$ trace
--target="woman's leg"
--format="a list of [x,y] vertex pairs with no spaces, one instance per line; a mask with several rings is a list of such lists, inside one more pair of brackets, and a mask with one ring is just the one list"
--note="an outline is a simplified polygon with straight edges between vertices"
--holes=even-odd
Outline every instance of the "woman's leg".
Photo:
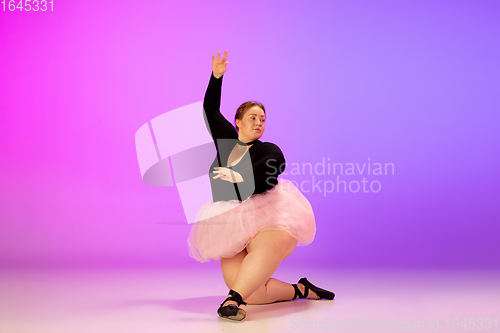
[[[245,300],[249,304],[264,304],[271,303],[278,301],[291,300],[293,297],[295,292],[293,286],[289,284],[270,277],[264,285],[260,287]],[[220,258],[221,266],[224,279],[226,284],[229,289],[233,289],[234,283],[241,264],[247,253],[246,248],[243,251],[231,258]]]
[[283,259],[291,253],[296,246],[297,240],[287,232],[283,230],[271,230],[261,232],[252,239],[247,246],[247,253],[241,264],[232,289],[240,293],[244,301],[258,289],[266,284],[269,279],[276,270]]
[[[255,236],[248,245],[246,249],[231,258],[222,258],[221,263],[224,279],[228,288],[239,292],[248,304],[265,304],[277,301],[291,300],[296,292],[292,285],[269,277],[274,273],[281,261],[290,255],[296,246],[297,240],[287,232],[282,230],[271,230],[262,232]],[[298,283],[299,289],[303,292],[305,287]],[[315,294],[311,292],[308,298],[316,298]],[[236,302],[228,301],[224,305],[235,304]]]
[[[283,282],[273,278],[267,280],[265,284],[260,287],[245,300],[249,304],[264,304],[271,303],[278,301],[291,300],[293,297],[295,292],[293,286],[290,284]],[[230,258],[221,258],[220,262],[225,283],[229,289],[233,289],[234,284],[239,270],[244,258],[248,253],[245,248],[243,251]],[[226,303],[227,305],[231,303]]]
[[231,289],[234,284],[236,277],[242,262],[245,257],[248,253],[245,247],[245,249],[231,258],[221,258],[220,261],[222,271],[224,280],[228,288]]

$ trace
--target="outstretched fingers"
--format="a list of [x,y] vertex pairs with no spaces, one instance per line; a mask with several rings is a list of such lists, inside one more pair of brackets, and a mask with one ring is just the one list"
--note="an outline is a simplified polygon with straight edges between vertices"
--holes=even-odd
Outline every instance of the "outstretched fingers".
[[220,51],[218,51],[217,58],[214,57],[214,55],[212,55],[212,60],[215,61],[215,60],[225,62],[227,58],[227,50],[226,50],[222,59],[220,59]]
[[213,54],[212,57],[212,70],[216,78],[220,77],[225,73],[228,62],[225,61],[227,57],[227,50],[226,50],[222,59],[220,59],[220,50],[218,53],[216,59]]

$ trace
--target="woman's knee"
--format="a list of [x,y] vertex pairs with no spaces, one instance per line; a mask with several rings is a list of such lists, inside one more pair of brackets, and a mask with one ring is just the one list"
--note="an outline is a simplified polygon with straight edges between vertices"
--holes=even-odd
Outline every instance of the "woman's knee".
[[294,250],[296,246],[297,242],[297,239],[296,239],[286,231],[280,231],[278,236],[276,236],[275,242],[272,243],[275,245],[275,250],[280,256],[282,260],[289,256]]
[[290,235],[290,236],[287,241],[285,246],[284,249],[283,259],[287,258],[294,250],[298,242],[297,239]]
[[274,254],[282,260],[287,257],[292,253],[295,248],[297,241],[294,237],[287,232],[283,230],[275,230],[271,231],[265,231],[260,233],[256,236],[252,240],[247,247],[249,253],[255,250],[261,250],[265,251],[267,255]]

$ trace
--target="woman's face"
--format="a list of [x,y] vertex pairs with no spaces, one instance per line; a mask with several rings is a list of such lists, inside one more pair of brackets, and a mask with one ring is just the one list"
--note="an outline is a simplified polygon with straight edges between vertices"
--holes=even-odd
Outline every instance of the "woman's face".
[[246,139],[252,141],[259,139],[262,135],[264,131],[265,127],[265,113],[261,108],[257,106],[253,106],[245,112],[244,116],[240,119],[236,119],[236,124],[239,129],[239,134],[240,140],[244,141]]

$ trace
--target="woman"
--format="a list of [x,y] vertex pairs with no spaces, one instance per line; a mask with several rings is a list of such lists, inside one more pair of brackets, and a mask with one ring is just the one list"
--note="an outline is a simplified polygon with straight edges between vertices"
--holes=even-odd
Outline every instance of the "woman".
[[219,51],[216,60],[212,54],[213,70],[204,100],[205,119],[217,149],[217,156],[210,169],[210,177],[213,200],[201,208],[189,234],[188,242],[191,256],[202,263],[210,259],[220,259],[224,279],[230,293],[217,310],[220,317],[235,320],[242,320],[247,314],[239,306],[243,304],[264,304],[299,298],[318,299],[334,299],[334,293],[315,287],[304,277],[296,284],[288,284],[271,277],[283,259],[289,256],[297,245],[308,245],[313,241],[316,230],[314,216],[310,203],[290,181],[277,178],[284,171],[285,159],[279,147],[272,143],[259,141],[265,130],[266,113],[263,105],[256,102],[246,102],[239,107],[235,116],[236,129],[220,113],[222,79],[227,63],[227,50],[221,60]]

